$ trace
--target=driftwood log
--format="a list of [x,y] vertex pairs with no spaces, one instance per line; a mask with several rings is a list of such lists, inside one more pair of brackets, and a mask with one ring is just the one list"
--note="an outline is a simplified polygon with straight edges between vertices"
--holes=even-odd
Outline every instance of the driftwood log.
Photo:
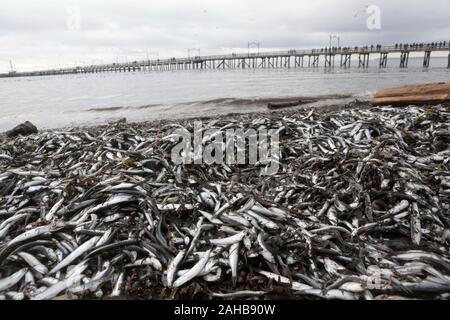
[[278,109],[292,107],[299,106],[305,104],[316,102],[319,100],[317,99],[305,99],[301,100],[292,101],[282,102],[272,102],[268,104],[268,108],[271,109]]
[[450,103],[450,83],[430,83],[432,84],[414,85],[410,85],[386,89],[381,91],[376,94],[372,101],[372,104],[377,106],[386,105],[398,106],[419,105],[433,104]]

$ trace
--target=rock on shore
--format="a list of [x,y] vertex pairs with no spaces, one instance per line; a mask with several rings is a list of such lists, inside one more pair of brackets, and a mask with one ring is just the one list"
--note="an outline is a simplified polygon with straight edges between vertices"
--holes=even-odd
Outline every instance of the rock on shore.
[[24,136],[32,134],[38,133],[37,127],[27,120],[26,122],[22,123],[15,127],[11,130],[6,132],[7,137],[15,137],[19,135],[23,135]]

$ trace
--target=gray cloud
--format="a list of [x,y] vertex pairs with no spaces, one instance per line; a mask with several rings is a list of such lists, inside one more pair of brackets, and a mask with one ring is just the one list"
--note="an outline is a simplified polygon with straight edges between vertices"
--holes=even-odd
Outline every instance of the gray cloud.
[[[308,1],[298,0],[259,1],[245,0],[126,0],[62,0],[56,1],[8,0],[2,2],[0,13],[0,72],[8,71],[10,59],[17,69],[22,70],[104,62],[129,59],[134,60],[146,58],[146,52],[158,51],[161,57],[186,56],[188,48],[201,48],[202,54],[212,54],[234,51],[246,50],[247,41],[259,41],[265,50],[326,46],[330,33],[340,34],[343,45],[351,45],[421,41],[450,40],[450,13],[448,0],[415,0],[403,1],[381,0],[367,1],[351,0],[347,1],[323,0]],[[367,15],[363,11],[367,4],[377,5],[381,8],[382,30],[369,31],[366,26]],[[80,8],[81,26],[80,30],[69,30],[67,26],[71,7]]]

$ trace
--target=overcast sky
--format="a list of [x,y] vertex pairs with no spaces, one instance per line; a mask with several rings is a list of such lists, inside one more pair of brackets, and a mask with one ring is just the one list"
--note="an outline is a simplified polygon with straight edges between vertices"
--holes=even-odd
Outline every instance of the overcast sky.
[[[251,41],[260,42],[263,50],[320,47],[328,45],[330,33],[340,35],[342,45],[360,45],[374,43],[389,44],[399,42],[450,40],[450,0],[308,0],[161,0],[0,0],[0,72],[9,71],[9,61],[12,60],[14,68],[19,71],[32,69],[85,64],[140,60],[157,57],[156,51],[161,58],[186,56],[189,48],[201,48],[201,55],[247,51],[247,43]],[[367,18],[375,17],[364,10],[371,4],[380,7],[381,30],[367,28]]]

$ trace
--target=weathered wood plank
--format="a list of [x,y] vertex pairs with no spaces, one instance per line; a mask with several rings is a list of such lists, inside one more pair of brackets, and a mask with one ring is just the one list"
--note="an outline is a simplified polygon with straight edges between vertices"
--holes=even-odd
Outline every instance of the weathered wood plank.
[[386,89],[381,91],[376,94],[372,101],[372,105],[389,105],[400,106],[415,105],[434,104],[450,102],[450,83],[429,83],[431,84],[415,85],[410,85]]

